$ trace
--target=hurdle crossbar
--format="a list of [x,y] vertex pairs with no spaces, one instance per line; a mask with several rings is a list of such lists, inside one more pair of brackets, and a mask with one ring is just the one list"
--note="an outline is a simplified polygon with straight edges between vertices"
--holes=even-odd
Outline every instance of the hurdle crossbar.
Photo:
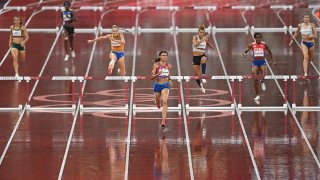
[[220,111],[230,111],[234,112],[235,111],[235,107],[234,104],[232,104],[228,107],[229,106],[215,106],[217,107],[213,106],[191,106],[188,104],[186,104],[186,110],[190,112],[203,112]]
[[[58,33],[59,31],[59,27],[55,27],[57,28],[27,28],[28,32],[35,33]],[[98,30],[98,28],[96,27],[92,28],[76,28],[75,31],[77,33],[96,33]],[[8,28],[0,28],[0,32],[8,32],[11,30]]]
[[292,10],[293,9],[293,5],[271,5],[270,7],[271,9],[275,9],[286,10],[287,9]]
[[280,32],[287,33],[288,29],[288,27],[286,26],[278,28],[278,27],[262,28],[256,28],[253,26],[251,26],[251,30],[253,33],[256,32]]
[[280,112],[278,111],[284,112],[288,110],[288,105],[286,104],[281,105],[283,106],[247,106],[243,107],[242,104],[238,104],[237,109],[240,111],[249,112],[266,111],[271,111]]
[[22,11],[20,10],[26,11],[27,7],[25,6],[6,6],[2,9],[7,10],[13,10]]
[[[162,110],[162,108],[161,108],[146,106],[142,107],[144,106],[137,107],[136,104],[133,104],[133,111],[138,112],[161,112]],[[168,112],[176,112],[181,111],[181,104],[177,104],[179,105],[176,107],[168,107]]]
[[217,6],[194,6],[193,9],[197,10],[201,10],[216,11],[217,10]]
[[82,105],[80,105],[80,111],[85,112],[127,112],[129,108],[128,109],[128,104],[127,104],[123,107],[85,107]]
[[0,108],[0,112],[5,112],[18,111],[22,111],[23,106],[20,104],[19,103],[18,107],[2,107]]
[[[298,31],[296,30],[298,29],[291,26],[289,26],[288,30],[290,33]],[[320,28],[318,27],[316,27],[317,32],[320,32]]]
[[141,6],[119,6],[118,9],[121,10],[126,10],[137,11],[141,11],[142,7],[141,9]]
[[43,6],[42,5],[41,10],[56,10],[54,11],[62,10],[65,8],[61,6]]
[[96,10],[102,11],[104,8],[101,6],[82,6],[81,5],[80,10],[91,10],[98,11]]
[[255,8],[255,6],[251,5],[241,5],[243,6],[240,5],[238,6],[232,6],[231,9],[246,10],[254,10]]
[[159,10],[166,10],[175,11],[179,11],[179,6],[156,6],[156,9]]
[[50,111],[57,112],[75,112],[76,110],[76,105],[73,104],[71,107],[36,107],[38,106],[32,107],[31,105],[27,104],[26,106],[26,110],[32,112]]
[[[122,33],[129,33],[127,32],[131,33],[134,33],[135,31],[135,27],[130,27],[132,28],[121,28],[118,30]],[[102,33],[111,33],[112,31],[112,29],[110,28],[104,28],[100,27],[99,31]]]
[[[246,26],[243,28],[218,28],[214,26],[208,28],[206,28],[206,32],[215,33],[221,33],[219,32],[226,33],[230,33],[241,32],[248,33],[249,27],[250,26]],[[198,29],[196,28],[180,28],[177,26],[176,25],[175,29],[177,33],[193,33],[198,32]]]

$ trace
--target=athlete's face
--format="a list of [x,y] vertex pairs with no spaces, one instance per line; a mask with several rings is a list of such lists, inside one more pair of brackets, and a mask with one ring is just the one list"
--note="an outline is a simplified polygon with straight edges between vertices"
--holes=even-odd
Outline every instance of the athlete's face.
[[204,37],[205,33],[205,31],[203,30],[199,30],[198,33],[199,37]]
[[262,40],[262,36],[260,35],[256,35],[255,40],[257,43],[261,43]]
[[168,60],[168,54],[166,53],[162,53],[160,56],[160,60],[164,62],[167,62]]
[[118,36],[119,34],[119,29],[117,28],[112,28],[112,33],[114,36]]
[[70,8],[70,4],[66,2],[64,4],[65,9],[69,9]]
[[16,17],[14,17],[14,21],[13,19],[15,25],[19,25],[21,21],[20,18]]
[[303,20],[305,23],[309,23],[310,19],[311,18],[307,15],[306,14],[303,18]]

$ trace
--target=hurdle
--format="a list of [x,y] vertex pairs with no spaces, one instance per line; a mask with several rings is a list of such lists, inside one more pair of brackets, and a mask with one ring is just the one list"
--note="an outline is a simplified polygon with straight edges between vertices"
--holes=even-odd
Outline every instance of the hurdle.
[[320,79],[320,76],[310,76],[296,75],[292,75],[291,78],[293,82],[292,85],[292,110],[295,111],[320,111],[320,106],[297,106],[296,101],[296,81],[299,79]]
[[[186,81],[186,92],[185,96],[186,108],[187,112],[192,112],[196,111],[196,112],[219,111],[229,111],[234,112],[235,110],[235,81],[237,78],[237,76],[184,76],[184,78]],[[190,106],[189,99],[189,81],[192,79],[204,79],[223,80],[230,80],[232,84],[231,98],[232,98],[231,102],[232,102],[230,106],[212,106],[208,107],[196,106]]]
[[287,75],[271,75],[265,76],[265,79],[278,80],[283,80],[284,84],[284,101],[282,105],[283,106],[243,106],[242,103],[242,83],[243,79],[253,79],[257,78],[251,75],[245,75],[243,76],[238,76],[238,82],[239,80],[238,87],[238,99],[239,103],[237,107],[239,111],[287,111],[288,109],[288,86],[287,82],[290,77]]
[[[129,88],[128,81],[132,78],[129,76],[113,76],[97,77],[89,76],[87,77],[78,77],[79,83],[79,87],[80,107],[80,112],[126,112],[124,113],[128,112],[129,106],[129,95],[128,97],[129,92]],[[124,106],[112,107],[85,107],[83,104],[83,97],[84,93],[82,89],[84,80],[117,80],[124,81],[125,83],[125,104]]]
[[[153,107],[147,106],[137,106],[136,103],[136,81],[139,80],[151,80],[151,77],[145,76],[132,76],[131,79],[133,82],[133,109],[134,113],[137,112],[161,112],[162,110],[162,108],[158,109],[160,108],[155,107],[155,104]],[[182,108],[181,107],[181,94],[180,84],[182,80],[183,78],[183,76],[171,76],[169,77],[173,80],[177,80],[177,81],[179,84],[177,85],[178,89],[178,106],[174,107],[168,107],[168,112],[180,112]]]
[[[19,76],[20,77],[10,76],[0,76],[0,81],[17,81],[18,83],[19,92],[21,90],[21,82],[23,79],[23,77]],[[18,106],[16,107],[0,107],[0,112],[16,111],[22,111],[22,107],[23,108],[22,104],[18,104]],[[17,93],[19,94],[21,93]]]
[[[30,76],[24,76],[23,79],[24,80],[26,81],[26,110],[29,111],[45,111],[64,112],[73,112],[76,110],[75,91],[75,81],[79,78],[76,76],[46,76],[42,77]],[[71,81],[72,85],[71,95],[72,97],[72,103],[71,107],[32,107],[30,103],[31,99],[30,94],[30,81],[32,81],[33,80],[48,80],[67,81]]]

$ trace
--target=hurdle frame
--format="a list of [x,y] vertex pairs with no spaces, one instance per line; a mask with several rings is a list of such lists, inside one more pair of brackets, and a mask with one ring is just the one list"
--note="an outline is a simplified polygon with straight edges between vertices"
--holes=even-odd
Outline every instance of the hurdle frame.
[[[18,81],[18,91],[21,91],[21,82],[23,79],[23,77],[21,76],[15,77],[17,76],[0,76],[0,81]],[[23,105],[22,104],[18,104],[18,107],[0,107],[0,112],[10,112],[15,111],[13,112],[17,111],[21,112],[23,108]]]
[[292,109],[294,112],[303,111],[320,111],[320,106],[297,106],[296,101],[296,81],[299,79],[318,79],[319,81],[320,77],[320,76],[309,76],[291,75],[291,77],[290,77],[293,82],[292,85],[292,93],[293,91],[292,100]]
[[247,111],[251,112],[260,111],[279,111],[284,112],[288,111],[288,102],[287,98],[288,94],[287,95],[288,90],[288,86],[287,81],[291,78],[287,75],[267,75],[266,74],[265,79],[276,80],[283,80],[284,82],[284,101],[282,105],[283,106],[243,106],[242,103],[242,83],[243,79],[254,79],[252,75],[248,76],[244,76],[246,75],[242,76],[237,76],[238,81],[238,98],[239,104],[238,102],[237,109],[240,111],[247,112]]
[[[91,76],[85,77],[79,77],[81,76],[78,77],[79,83],[79,87],[80,109],[80,113],[91,112],[122,112],[127,113],[129,109],[129,99],[128,95],[129,89],[128,81],[131,80],[131,76],[111,76],[95,77]],[[83,97],[84,93],[82,89],[83,87],[83,81],[85,80],[123,80],[125,83],[125,99],[126,103],[125,106],[109,107],[95,106],[97,107],[85,107],[83,104]]]
[[[149,79],[149,77],[143,76],[132,76],[131,79],[133,82],[133,89],[134,93],[133,94],[133,98],[132,102],[133,104],[132,109],[134,113],[133,113],[135,116],[136,112],[161,112],[162,110],[162,108],[153,107],[147,106],[137,106],[135,103],[135,99],[136,81],[139,80],[144,80]],[[178,106],[176,107],[168,107],[168,112],[177,112],[181,113],[182,108],[181,103],[181,95],[180,84],[181,82],[182,84],[183,76],[171,76],[169,77],[173,80],[177,80],[178,83],[179,81],[178,90]]]
[[[222,111],[229,111],[234,112],[235,110],[235,81],[237,78],[237,76],[184,76],[184,80],[186,80],[186,93],[185,98],[187,115],[190,112],[203,112]],[[189,101],[189,81],[192,79],[204,79],[223,80],[230,80],[232,84],[231,98],[232,98],[231,102],[232,102],[230,106],[212,106],[208,107],[194,106],[190,106]]]
[[[74,113],[76,109],[75,92],[75,81],[79,78],[76,76],[54,76],[42,77],[28,76],[24,76],[23,79],[24,80],[26,81],[26,111],[30,112],[35,111],[44,111],[63,112],[70,112]],[[71,107],[35,107],[31,106],[30,102],[32,97],[30,97],[30,81],[33,80],[50,80],[67,81],[71,81],[72,85],[72,103]]]

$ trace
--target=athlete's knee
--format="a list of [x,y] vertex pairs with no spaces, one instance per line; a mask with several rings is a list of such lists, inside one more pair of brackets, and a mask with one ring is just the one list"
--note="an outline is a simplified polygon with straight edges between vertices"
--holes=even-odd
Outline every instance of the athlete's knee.
[[167,106],[168,104],[167,103],[167,99],[163,99],[162,102],[162,106]]
[[125,71],[121,71],[121,69],[118,73],[120,74],[118,75],[125,76],[126,72]]
[[66,36],[64,39],[66,41],[70,39]]

